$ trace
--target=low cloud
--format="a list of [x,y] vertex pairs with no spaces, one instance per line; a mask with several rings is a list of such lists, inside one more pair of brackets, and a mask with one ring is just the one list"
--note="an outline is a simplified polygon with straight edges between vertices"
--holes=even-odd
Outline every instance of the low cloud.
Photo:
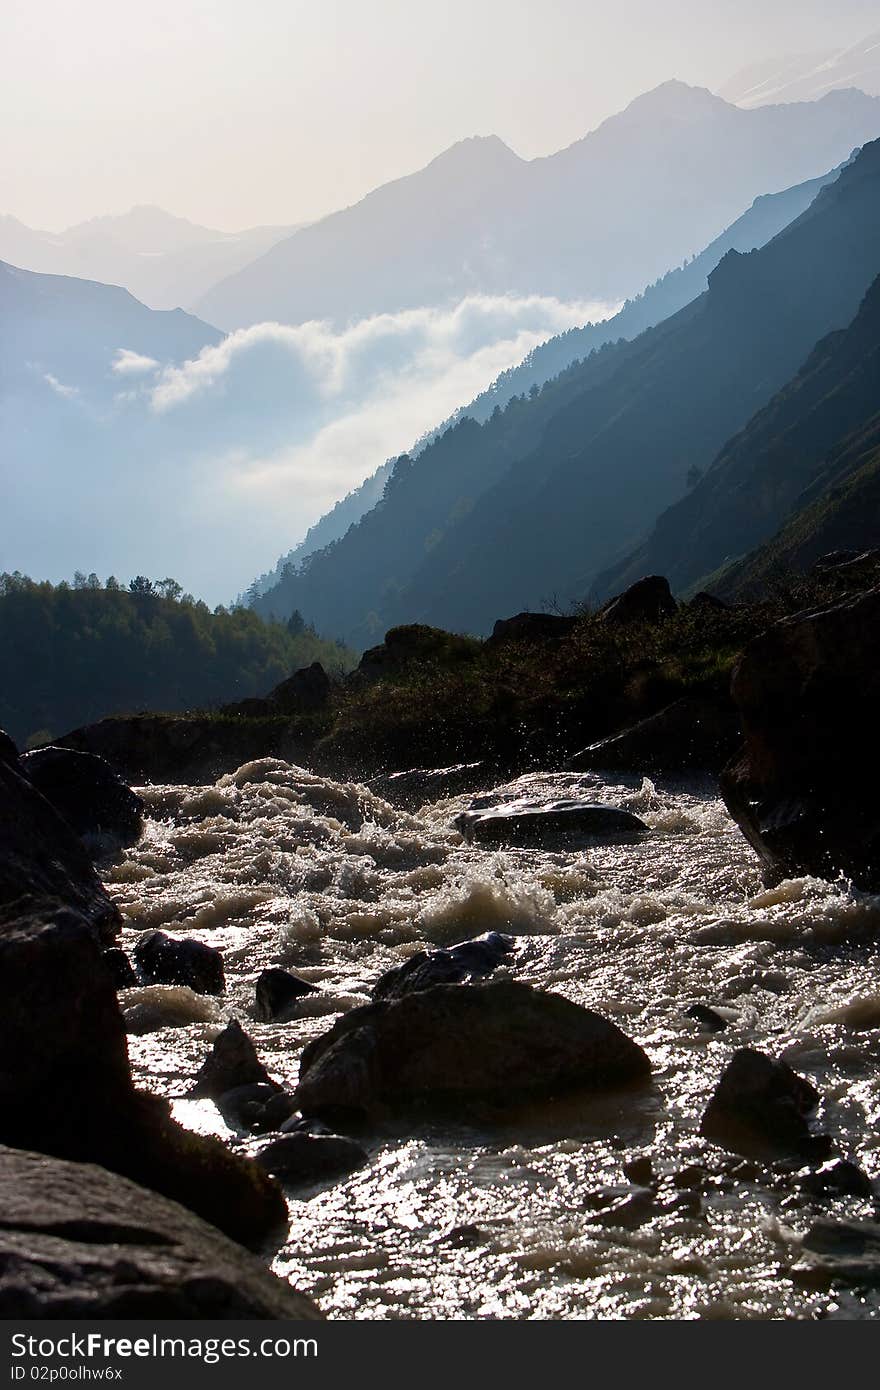
[[119,348],[111,365],[112,371],[118,375],[129,376],[141,376],[155,371],[160,367],[160,363],[155,359],[124,348]]

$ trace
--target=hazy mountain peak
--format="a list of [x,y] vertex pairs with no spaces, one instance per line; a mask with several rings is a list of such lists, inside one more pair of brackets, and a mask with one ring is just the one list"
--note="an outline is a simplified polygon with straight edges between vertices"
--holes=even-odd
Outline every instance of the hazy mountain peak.
[[426,168],[435,168],[444,164],[472,167],[480,167],[490,164],[514,166],[524,162],[498,135],[471,135],[458,141],[430,161]]

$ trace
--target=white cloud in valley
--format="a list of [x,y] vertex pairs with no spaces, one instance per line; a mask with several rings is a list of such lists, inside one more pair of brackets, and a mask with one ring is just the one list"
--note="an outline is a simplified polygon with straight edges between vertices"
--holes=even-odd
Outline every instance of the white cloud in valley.
[[116,353],[111,365],[112,371],[118,375],[127,376],[138,376],[153,372],[159,368],[160,364],[156,359],[121,347]]

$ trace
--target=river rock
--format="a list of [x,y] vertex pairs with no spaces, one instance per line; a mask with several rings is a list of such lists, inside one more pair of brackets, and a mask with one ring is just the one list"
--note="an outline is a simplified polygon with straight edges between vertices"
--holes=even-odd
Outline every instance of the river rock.
[[820,1257],[820,1265],[829,1275],[849,1282],[875,1284],[880,1283],[880,1223],[868,1221],[841,1221],[819,1220],[811,1227],[803,1239],[803,1245],[806,1250]]
[[317,1319],[321,1316],[313,1302],[270,1273],[263,1263],[178,1204],[92,1164],[72,1163],[33,1152],[4,1148],[0,1150],[0,1318],[27,1321],[38,1319]]
[[259,1244],[283,1222],[286,1210],[280,1190],[252,1163],[229,1152],[221,1142],[185,1131],[172,1120],[168,1101],[134,1090],[129,1070],[126,1039],[113,978],[89,922],[71,909],[57,908],[51,917],[41,912],[0,923],[0,1080],[0,1143],[100,1165],[182,1203],[245,1244]]
[[242,1130],[262,1133],[278,1129],[297,1111],[296,1103],[292,1096],[279,1090],[274,1082],[244,1084],[220,1095],[216,1100],[217,1107],[227,1124]]
[[67,823],[26,777],[16,759],[14,763],[0,760],[0,915],[14,916],[44,908],[49,916],[62,904],[75,910],[89,924],[97,939],[109,945],[115,940],[122,918],[99,879],[83,844]]
[[109,839],[123,845],[135,844],[143,832],[143,802],[103,759],[93,754],[51,746],[25,754],[21,760],[24,771],[32,783],[47,799],[81,838]]
[[732,692],[742,720],[746,747],[722,772],[721,789],[729,811],[762,859],[769,881],[809,874],[832,878],[842,873],[865,891],[880,892],[880,740],[877,735],[877,712],[880,707],[880,586],[864,594],[818,612],[801,614],[777,623],[747,646],[733,671]]
[[292,1182],[310,1182],[342,1176],[359,1168],[368,1162],[368,1153],[352,1139],[338,1135],[312,1134],[301,1131],[286,1134],[268,1144],[257,1153],[255,1161],[269,1173],[283,1181]]
[[578,845],[593,839],[625,840],[648,833],[648,826],[633,813],[611,806],[590,803],[577,799],[561,799],[550,802],[520,800],[467,811],[456,817],[454,823],[466,840],[494,846],[549,847]]
[[158,930],[150,930],[139,937],[134,948],[134,957],[144,982],[150,984],[182,985],[202,994],[221,994],[225,987],[223,960],[220,951],[192,938],[176,938]]
[[812,1084],[797,1074],[785,1063],[750,1048],[744,1048],[735,1052],[719,1081],[701,1121],[700,1133],[738,1152],[750,1152],[755,1142],[788,1151],[810,1153],[828,1152],[828,1136],[812,1136],[807,1118],[817,1107],[821,1097]]
[[103,952],[103,959],[110,971],[116,990],[124,990],[138,987],[138,980],[130,961],[124,950],[118,947],[109,948]]
[[407,994],[428,988],[436,984],[455,984],[472,977],[483,977],[492,973],[514,949],[513,939],[494,930],[483,937],[461,943],[448,949],[417,952],[400,965],[385,972],[371,989],[373,999],[398,999]]
[[592,743],[569,760],[566,766],[573,770],[609,769],[658,774],[700,770],[717,773],[739,747],[741,736],[738,719],[731,706],[717,705],[705,700],[683,698],[621,732]]
[[272,967],[262,971],[256,982],[255,994],[254,1017],[259,1021],[268,1022],[282,1020],[294,1012],[297,1000],[309,994],[319,992],[317,986],[296,976],[280,967]]
[[635,583],[604,605],[600,615],[604,623],[617,626],[635,623],[655,623],[677,612],[677,605],[672,595],[667,578],[660,576],[648,576]]
[[472,1102],[503,1108],[534,1098],[546,1100],[567,1091],[608,1087],[643,1078],[651,1071],[646,1054],[613,1023],[557,995],[507,980],[461,988],[439,984],[392,1001],[380,1001],[346,1012],[327,1033],[305,1046],[296,1097],[303,1113],[331,1119],[337,1112],[374,1117],[390,1112],[461,1106]]
[[260,1061],[254,1045],[237,1020],[233,1019],[217,1036],[196,1077],[190,1093],[193,1097],[206,1097],[216,1099],[237,1088],[259,1084],[268,1084],[276,1090],[280,1089]]

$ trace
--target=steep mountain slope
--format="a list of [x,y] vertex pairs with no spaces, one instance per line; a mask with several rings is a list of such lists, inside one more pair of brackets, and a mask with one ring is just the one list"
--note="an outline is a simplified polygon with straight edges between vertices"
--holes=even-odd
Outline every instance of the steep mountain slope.
[[57,234],[31,229],[14,217],[0,215],[0,259],[36,272],[72,276],[122,286],[149,306],[158,309],[188,306],[220,279],[241,268],[297,229],[290,227],[259,227],[232,234],[202,227],[153,207],[137,207],[122,215],[98,217]]
[[641,97],[574,145],[547,158],[523,161],[495,137],[465,140],[419,172],[381,187],[357,204],[296,233],[205,295],[195,306],[207,319],[229,329],[267,319],[293,323],[316,317],[344,321],[380,312],[451,301],[471,292],[551,294],[563,298],[618,300],[640,289],[718,235],[757,194],[802,182],[837,164],[853,147],[880,134],[880,101],[856,91],[834,92],[817,102],[742,110],[703,90],[672,81]]
[[767,541],[808,499],[800,495],[808,488],[814,500],[862,465],[872,446],[872,421],[880,410],[880,281],[874,281],[850,327],[820,341],[798,374],[729,442],[692,492],[660,516],[648,539],[622,564],[599,578],[597,587],[601,593],[646,572],[666,572],[674,588],[685,589]]
[[835,89],[854,87],[871,94],[880,93],[880,29],[848,48],[771,58],[737,72],[720,90],[719,95],[729,101],[745,107],[752,107],[769,103],[813,100]]
[[[868,146],[793,224],[761,249],[744,256],[730,251],[711,275],[707,292],[672,318],[630,342],[607,347],[528,401],[517,401],[482,428],[466,420],[439,440],[428,480],[427,453],[399,479],[394,506],[389,498],[335,547],[311,558],[283,596],[324,630],[364,645],[373,630],[402,621],[428,622],[451,629],[485,632],[497,617],[556,598],[563,603],[586,596],[597,573],[632,545],[656,515],[683,493],[689,471],[706,469],[720,449],[798,370],[819,338],[849,323],[880,266],[880,141]],[[462,483],[476,473],[494,484],[454,515],[438,506],[431,525],[429,488],[454,475]],[[421,549],[422,556],[410,579],[404,570]]]
[[223,335],[207,324],[180,310],[151,310],[124,289],[78,278],[34,273],[0,262],[0,312],[4,324],[0,341],[0,396],[38,384],[41,390],[50,376],[67,391],[91,390],[108,396],[124,387],[126,373],[113,372],[111,363],[120,350],[141,358],[178,363],[196,355],[205,346],[221,342]]

